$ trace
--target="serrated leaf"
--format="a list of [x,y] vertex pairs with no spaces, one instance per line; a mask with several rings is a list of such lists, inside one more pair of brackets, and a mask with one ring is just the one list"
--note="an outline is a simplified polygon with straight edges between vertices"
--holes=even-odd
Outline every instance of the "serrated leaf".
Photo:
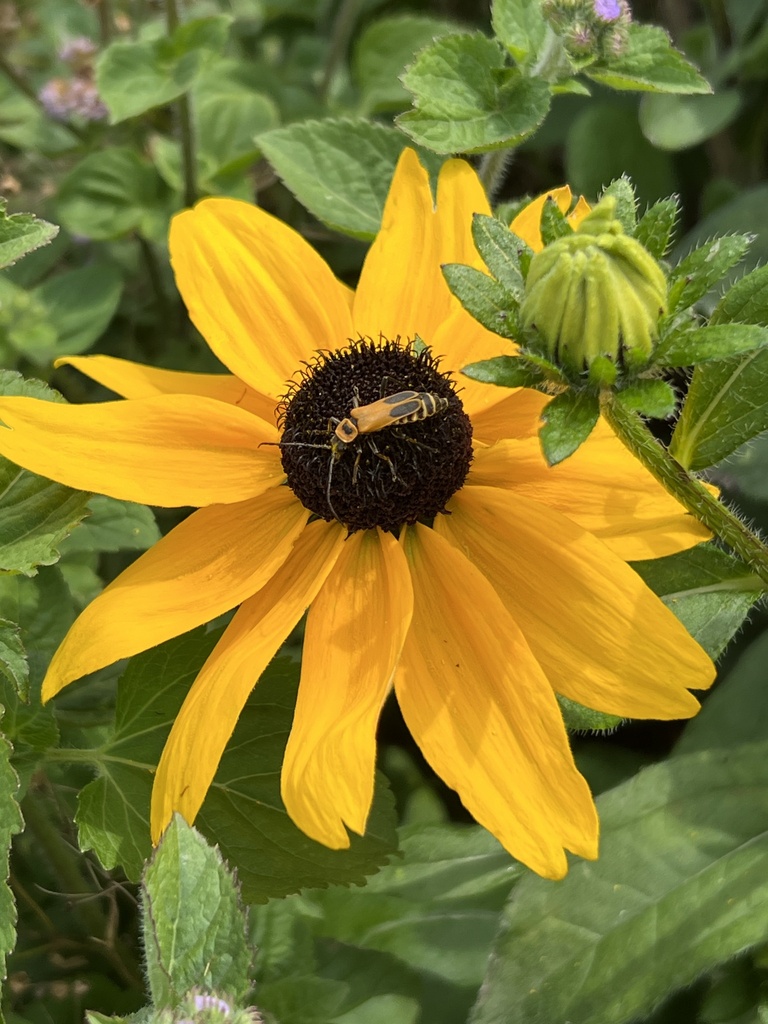
[[514,296],[507,291],[498,281],[479,270],[462,264],[444,264],[442,268],[443,275],[451,291],[459,300],[468,312],[486,328],[503,338],[514,339],[518,330],[517,314],[518,304]]
[[[0,571],[33,575],[38,565],[50,565],[59,559],[59,546],[85,514],[89,495],[57,484],[24,470],[5,459],[0,459]],[[61,401],[61,397],[38,381],[25,381],[19,374],[8,371],[0,371],[0,394],[29,396],[54,401]]]
[[[391,128],[360,119],[328,119],[323,121],[309,121],[270,131],[258,137],[258,144],[286,185],[315,216],[333,228],[359,238],[372,239],[379,230],[384,205],[397,161],[407,142],[400,133]],[[426,160],[427,167],[436,168],[436,160]]]
[[152,511],[145,506],[134,503],[97,495],[88,500],[88,516],[64,543],[62,550],[69,554],[77,552],[114,552],[122,550],[145,550],[154,544],[161,536]]
[[597,799],[601,823],[601,852],[598,861],[573,864],[567,877],[555,886],[531,875],[523,879],[504,912],[502,929],[471,1022],[475,1024],[509,1024],[509,1006],[515,1006],[515,1024],[550,1024],[554,1021],[573,1021],[582,1024],[621,1024],[645,1015],[671,992],[689,985],[705,971],[768,937],[766,917],[753,911],[768,898],[768,742],[731,749],[677,757],[648,769]]
[[768,342],[768,328],[756,325],[733,323],[687,327],[675,330],[660,339],[654,350],[652,360],[653,364],[664,367],[686,367],[710,360],[723,360],[765,347]]
[[672,437],[670,449],[675,458],[687,469],[697,471],[720,462],[747,441],[768,429],[768,352],[759,350],[746,356],[707,363],[695,369],[684,406]]
[[622,176],[613,180],[602,192],[600,198],[613,197],[616,201],[616,218],[621,224],[627,234],[633,235],[637,226],[637,199],[632,182],[626,175]]
[[751,241],[751,236],[733,234],[712,239],[683,258],[670,272],[668,282],[668,312],[670,316],[677,311],[688,308],[700,299],[734,267],[743,259],[749,248]]
[[16,622],[0,617],[0,671],[18,694],[28,693],[29,677],[29,670],[26,655],[20,634],[20,628]]
[[150,228],[167,198],[166,188],[153,166],[139,155],[135,149],[127,147],[112,147],[86,155],[62,181],[56,199],[57,214],[63,225],[74,234],[98,240],[114,239],[134,229],[146,234],[151,234]]
[[548,33],[548,26],[543,16],[539,0],[492,0],[492,24],[494,33],[501,43],[507,48],[518,63],[528,63],[540,52]]
[[763,741],[768,731],[768,689],[765,684],[765,668],[768,655],[768,633],[763,633],[742,652],[737,661],[728,670],[705,702],[699,714],[686,725],[685,731],[675,747],[675,754],[686,754],[701,750],[728,749],[742,744]]
[[497,218],[475,213],[472,223],[472,235],[474,243],[490,272],[511,295],[519,302],[523,296],[525,284],[521,268],[521,256],[529,247]]
[[241,904],[237,883],[217,850],[208,846],[202,836],[177,815],[166,831],[143,877],[144,896],[142,918],[146,972],[153,1004],[156,1009],[174,1009],[189,991],[195,988],[222,993],[238,1002],[245,999],[251,986],[250,970],[252,954],[247,942],[247,916]]
[[367,114],[387,110],[403,110],[409,103],[409,96],[399,79],[406,66],[410,64],[419,50],[441,36],[456,31],[457,26],[445,20],[421,15],[406,14],[383,18],[373,22],[363,30],[355,47],[352,63],[352,72],[362,96],[362,113]]
[[679,202],[675,196],[659,201],[648,208],[638,223],[635,231],[634,236],[650,253],[655,259],[660,260],[664,257],[670,246],[673,231],[679,215]]
[[616,400],[627,408],[652,418],[665,419],[673,414],[677,405],[677,397],[674,389],[668,382],[658,379],[639,380],[616,393]]
[[461,372],[472,379],[481,382],[509,388],[526,387],[532,387],[541,380],[541,373],[529,364],[526,359],[516,356],[503,355],[464,366]]
[[707,95],[677,96],[660,94],[643,96],[639,109],[639,122],[644,134],[654,146],[670,151],[677,151],[696,146],[726,128],[738,115],[743,103],[742,95],[735,89],[725,89],[715,94]]
[[182,24],[169,36],[148,42],[114,42],[103,51],[96,63],[96,82],[100,95],[110,112],[111,123],[115,124],[178,98],[192,86],[203,65],[205,53],[219,51],[223,48],[232,18],[227,15],[217,15],[212,17],[196,19]]
[[599,405],[596,397],[586,392],[565,391],[548,403],[542,414],[543,425],[538,432],[544,456],[550,466],[554,466],[575,452],[591,433],[599,418]]
[[[196,823],[201,832],[219,845],[228,862],[237,869],[246,902],[257,902],[312,886],[360,883],[394,850],[393,807],[387,791],[379,784],[365,837],[352,836],[349,850],[332,851],[304,836],[289,819],[280,800],[279,780],[284,748],[291,726],[297,681],[297,667],[286,659],[276,659],[260,679],[240,719]],[[197,630],[132,659],[120,679],[114,733],[93,755],[101,777],[81,791],[77,819],[82,847],[93,848],[107,868],[121,864],[129,877],[136,879],[149,852],[149,804],[153,773],[173,721],[195,677],[219,636]]]
[[4,735],[0,735],[0,980],[5,981],[7,976],[6,959],[16,945],[16,930],[17,912],[13,894],[8,884],[9,874],[9,856],[12,836],[21,832],[24,826],[17,801],[18,779],[10,761],[11,748]]
[[551,92],[541,79],[525,78],[513,69],[505,66],[505,54],[497,42],[477,33],[464,33],[444,37],[421,51],[403,77],[403,83],[414,96],[414,110],[399,116],[397,124],[418,143],[439,153],[481,152],[515,145],[532,134],[545,118],[551,102]]
[[626,52],[620,56],[612,58],[604,67],[597,68],[593,66],[583,71],[589,78],[615,89],[671,93],[711,93],[711,87],[692,64],[677,50],[671,45],[669,36],[663,28],[633,22],[628,27],[628,44]]
[[28,213],[6,214],[6,199],[0,198],[0,269],[12,265],[23,256],[49,243],[58,234],[59,228]]
[[713,311],[710,320],[711,325],[733,322],[768,326],[768,266],[761,266],[750,272],[734,284],[722,297]]
[[764,586],[741,561],[708,543],[679,553],[661,558],[633,563],[633,567],[653,591],[660,596],[712,658],[717,658],[741,627],[750,610],[762,596]]

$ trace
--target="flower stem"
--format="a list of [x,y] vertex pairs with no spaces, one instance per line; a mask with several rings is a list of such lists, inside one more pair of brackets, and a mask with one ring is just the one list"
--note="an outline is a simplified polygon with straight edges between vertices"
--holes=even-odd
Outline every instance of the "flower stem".
[[481,161],[478,174],[489,199],[493,198],[503,182],[509,164],[513,155],[513,149],[500,149],[485,154]]
[[[192,121],[190,100],[188,94],[184,94],[177,100],[177,109],[182,156],[182,162],[184,185],[184,202],[186,206],[193,206],[198,197],[197,186],[196,161],[194,146],[194,134]],[[180,23],[177,4],[177,0],[166,0],[166,25],[169,36],[177,29]]]
[[[49,115],[34,89],[22,74],[20,74],[0,53],[0,70],[18,90],[26,96],[50,119]],[[70,123],[66,123],[66,130],[81,141],[85,141],[87,137],[86,133],[78,127]]]
[[328,94],[335,72],[345,55],[361,9],[361,0],[341,0],[333,25],[326,59],[319,88],[320,99],[325,99]]
[[730,548],[747,564],[768,590],[768,547],[733,513],[698,480],[693,477],[673,458],[669,452],[650,432],[639,414],[623,406],[612,392],[606,390],[601,397],[601,412],[621,441],[667,490],[697,519]]

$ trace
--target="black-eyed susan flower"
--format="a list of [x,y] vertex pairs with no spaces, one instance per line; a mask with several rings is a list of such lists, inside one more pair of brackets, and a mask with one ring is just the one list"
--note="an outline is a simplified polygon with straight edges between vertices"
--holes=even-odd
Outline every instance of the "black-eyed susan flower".
[[[597,854],[598,824],[590,791],[574,764],[555,694],[619,716],[671,718],[692,716],[699,706],[688,690],[708,687],[714,673],[709,658],[624,560],[669,554],[705,539],[705,533],[622,448],[607,428],[598,428],[573,457],[551,470],[541,456],[535,431],[545,398],[534,392],[497,389],[452,376],[465,364],[498,354],[501,340],[478,325],[449,294],[439,267],[449,261],[481,266],[469,234],[472,213],[490,213],[481,185],[468,163],[451,159],[441,170],[435,206],[426,173],[410,150],[398,164],[378,234],[353,294],[294,230],[257,208],[230,199],[208,199],[173,220],[170,243],[176,277],[191,318],[232,376],[175,374],[101,356],[68,361],[127,400],[74,407],[21,398],[0,399],[0,452],[24,466],[69,485],[155,505],[199,508],[113,582],[81,615],[56,653],[44,684],[45,700],[79,677],[159,643],[240,605],[191,689],[167,740],[154,783],[151,819],[156,840],[175,810],[194,820],[248,694],[292,628],[309,607],[297,707],[282,769],[282,794],[289,815],[304,832],[332,848],[347,847],[349,830],[363,834],[373,794],[376,726],[383,702],[393,687],[407,724],[430,765],[513,855],[547,878],[565,874],[565,849],[591,859]],[[534,203],[512,226],[535,247],[540,204]],[[394,396],[397,413],[388,420],[381,402]]]

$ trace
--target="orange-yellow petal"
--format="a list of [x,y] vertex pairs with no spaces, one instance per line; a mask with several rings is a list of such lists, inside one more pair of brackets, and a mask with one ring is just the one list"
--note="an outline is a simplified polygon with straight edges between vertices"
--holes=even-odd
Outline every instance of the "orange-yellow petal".
[[452,515],[439,517],[435,527],[473,562],[491,583],[527,639],[554,690],[586,706],[623,717],[652,718],[685,718],[697,713],[699,703],[688,691],[708,688],[716,675],[710,658],[665,605],[629,566],[583,529],[560,514],[517,494],[495,488],[469,486],[457,493],[448,505]]
[[172,816],[178,810],[190,824],[194,821],[214,776],[221,757],[248,696],[271,659],[322,586],[343,548],[345,533],[337,524],[316,521],[307,526],[283,564],[261,590],[243,603],[194,682],[174,723],[158,765],[152,795],[151,826],[153,842],[157,842]]
[[[504,393],[501,401],[488,408],[476,412],[472,414],[473,435],[476,440],[486,444],[491,444],[501,439],[536,437],[541,424],[541,413],[550,399],[535,390],[527,389],[507,389],[493,386],[493,390]],[[459,387],[463,387],[464,377],[458,376]]]
[[282,796],[289,815],[305,833],[335,850],[350,846],[346,828],[363,835],[373,796],[377,721],[411,621],[412,593],[408,567],[396,539],[389,533],[365,531],[349,537],[333,570],[311,608],[307,622],[300,687],[292,730],[286,750],[282,773]]
[[537,437],[521,440],[504,440],[477,452],[471,471],[471,483],[504,488],[561,512],[603,541],[614,553],[626,560],[651,559],[686,549],[711,538],[710,532],[685,510],[625,448],[607,426],[601,423],[576,453],[553,468],[544,462]]
[[263,586],[287,558],[309,515],[287,487],[277,487],[255,499],[232,505],[214,505],[194,513],[152,547],[118,577],[84,610],[71,628],[53,658],[43,685],[43,699],[47,701],[73,680],[168,640],[231,609]]
[[205,396],[237,406],[259,417],[269,424],[275,423],[276,404],[274,399],[253,390],[233,375],[194,373],[157,368],[105,355],[67,356],[56,360],[55,366],[69,365],[111,390],[125,398],[133,399],[151,397],[162,394],[191,394]]
[[569,186],[564,186],[546,192],[527,204],[513,220],[510,225],[510,230],[529,245],[536,253],[543,248],[543,242],[540,230],[540,223],[544,204],[548,198],[554,199],[562,213],[566,213],[571,205],[572,195]]
[[396,676],[395,688],[405,720],[427,760],[448,785],[455,789],[474,817],[498,838],[510,853],[547,878],[561,878],[567,869],[564,847],[590,859],[596,857],[598,825],[596,812],[586,783],[574,765],[559,708],[549,684],[523,636],[487,580],[458,550],[429,528],[418,526],[406,529],[403,541],[414,583],[414,617]]
[[261,393],[277,399],[286,392],[286,382],[316,350],[341,346],[352,334],[348,295],[320,255],[291,227],[257,207],[229,198],[211,198],[176,216],[171,223],[169,243],[177,283],[192,320],[217,356],[237,377]]
[[276,448],[259,446],[274,439],[274,428],[241,409],[209,398],[192,395],[166,395],[152,398],[74,406],[23,397],[0,397],[0,454],[27,469],[71,487],[131,501],[169,507],[239,501],[260,494],[284,478]]

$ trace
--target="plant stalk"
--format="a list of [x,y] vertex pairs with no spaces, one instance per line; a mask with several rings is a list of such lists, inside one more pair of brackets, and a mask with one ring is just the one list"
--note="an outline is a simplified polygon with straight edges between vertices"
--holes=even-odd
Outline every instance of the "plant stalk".
[[[184,93],[177,101],[177,112],[182,155],[182,164],[184,187],[184,202],[186,206],[193,206],[198,198],[196,161],[194,141],[194,132],[189,95]],[[180,21],[177,0],[166,0],[166,26],[169,37],[179,27]]]

